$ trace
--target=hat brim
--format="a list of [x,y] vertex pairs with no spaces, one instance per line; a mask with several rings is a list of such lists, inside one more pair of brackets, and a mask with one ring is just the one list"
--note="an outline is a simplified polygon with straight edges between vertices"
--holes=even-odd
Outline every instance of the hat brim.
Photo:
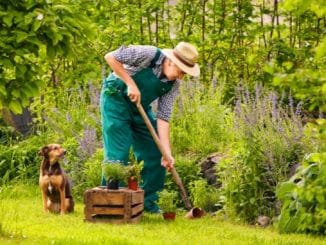
[[173,54],[173,50],[171,49],[163,49],[161,50],[164,55],[173,61],[181,70],[187,74],[188,74],[192,76],[197,77],[200,75],[200,69],[198,64],[197,63],[192,67],[188,66],[181,61]]

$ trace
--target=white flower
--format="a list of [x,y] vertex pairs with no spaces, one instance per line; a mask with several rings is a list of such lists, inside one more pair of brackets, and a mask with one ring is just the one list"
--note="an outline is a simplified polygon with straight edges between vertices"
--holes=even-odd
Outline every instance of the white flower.
[[45,16],[41,13],[39,13],[37,17],[37,20],[42,20],[44,17]]

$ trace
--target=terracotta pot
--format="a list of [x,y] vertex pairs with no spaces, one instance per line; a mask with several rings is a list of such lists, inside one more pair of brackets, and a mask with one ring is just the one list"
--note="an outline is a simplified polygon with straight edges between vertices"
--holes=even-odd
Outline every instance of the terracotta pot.
[[200,208],[195,207],[191,209],[191,210],[184,216],[189,219],[200,218],[205,215],[205,211],[204,210]]
[[117,180],[108,180],[107,183],[107,189],[115,190],[119,189],[119,181]]
[[138,182],[135,180],[128,180],[128,189],[135,190],[135,192],[138,188]]
[[176,214],[175,212],[167,212],[163,213],[163,216],[165,220],[172,220],[170,221],[175,220]]

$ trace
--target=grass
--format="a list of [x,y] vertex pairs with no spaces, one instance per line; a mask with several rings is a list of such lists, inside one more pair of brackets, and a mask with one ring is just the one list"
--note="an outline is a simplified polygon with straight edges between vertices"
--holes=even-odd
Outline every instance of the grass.
[[0,244],[134,244],[212,244],[216,245],[221,244],[302,244],[326,244],[326,240],[321,237],[314,237],[303,235],[289,234],[291,235],[279,234],[272,228],[264,229],[257,227],[252,227],[234,224],[226,221],[220,221],[215,217],[211,217],[207,216],[201,219],[195,220],[187,220],[183,217],[185,213],[179,213],[175,222],[167,222],[159,215],[153,215],[145,214],[140,223],[136,224],[115,225],[106,223],[99,224],[87,223],[83,221],[84,217],[83,212],[84,207],[82,202],[77,202],[75,213],[63,216],[51,214],[45,214],[42,212],[40,191],[36,185],[19,185],[4,188],[0,188]]

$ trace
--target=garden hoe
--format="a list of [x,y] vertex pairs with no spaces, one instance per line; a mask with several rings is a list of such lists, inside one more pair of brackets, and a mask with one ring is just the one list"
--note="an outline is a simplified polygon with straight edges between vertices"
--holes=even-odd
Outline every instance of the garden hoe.
[[[188,218],[199,218],[203,216],[204,215],[204,211],[200,208],[195,207],[193,208],[191,203],[189,199],[183,184],[175,168],[174,167],[170,170],[176,184],[177,184],[181,192],[181,196],[187,210],[189,210],[189,211],[186,216]],[[158,137],[156,132],[146,114],[141,104],[139,104],[141,103],[137,104],[137,108],[153,138],[155,142],[158,147],[160,152],[165,159],[168,159],[168,155],[161,143]]]

